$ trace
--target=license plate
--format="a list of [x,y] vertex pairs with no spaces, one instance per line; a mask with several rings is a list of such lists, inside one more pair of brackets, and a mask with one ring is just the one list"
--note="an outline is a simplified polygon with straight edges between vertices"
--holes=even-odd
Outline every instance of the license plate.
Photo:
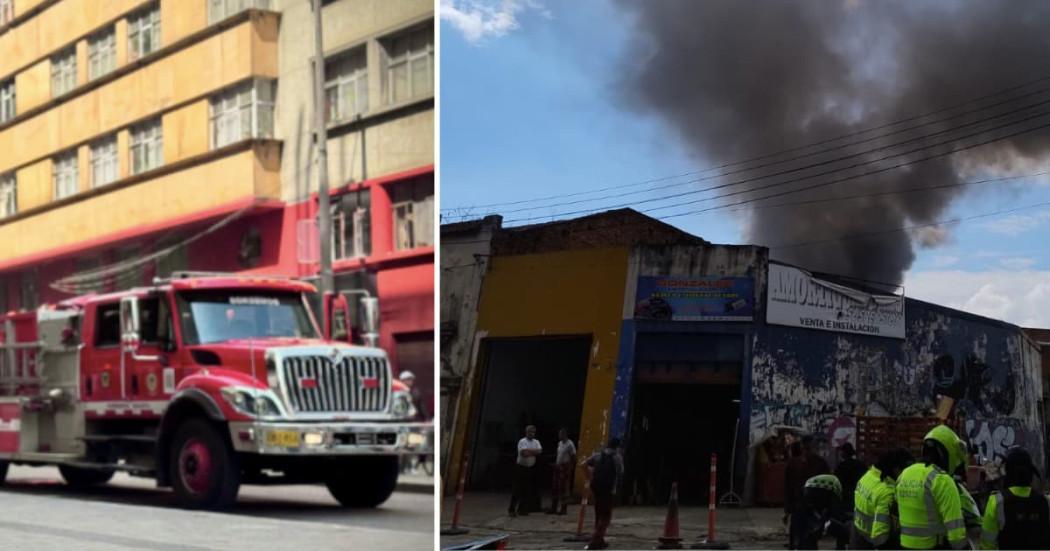
[[272,430],[267,433],[266,442],[268,446],[284,447],[291,448],[296,448],[300,446],[300,439],[298,431],[280,430]]
[[375,435],[372,433],[358,433],[356,436],[356,443],[359,445],[375,445]]

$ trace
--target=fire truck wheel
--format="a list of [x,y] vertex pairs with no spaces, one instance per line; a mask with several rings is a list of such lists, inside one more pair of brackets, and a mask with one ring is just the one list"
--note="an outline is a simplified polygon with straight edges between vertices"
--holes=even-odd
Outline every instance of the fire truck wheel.
[[236,501],[240,483],[240,467],[236,456],[230,445],[215,425],[205,419],[191,419],[180,426],[172,442],[170,462],[171,472],[170,476],[175,494],[181,503],[188,508],[221,510],[230,508]]
[[59,470],[62,477],[68,485],[75,487],[83,487],[107,483],[114,475],[114,471],[110,469],[94,469],[82,468],[66,465],[60,465]]
[[395,490],[399,473],[399,461],[397,456],[366,456],[344,459],[326,482],[331,495],[345,507],[358,508],[370,508],[378,506],[385,502]]

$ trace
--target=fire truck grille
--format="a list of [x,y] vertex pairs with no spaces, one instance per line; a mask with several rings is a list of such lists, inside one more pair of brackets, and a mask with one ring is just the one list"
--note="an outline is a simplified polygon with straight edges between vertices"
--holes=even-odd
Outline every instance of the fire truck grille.
[[346,357],[334,364],[329,358],[320,356],[286,357],[283,362],[283,372],[291,408],[297,413],[344,412],[379,412],[387,409],[390,398],[390,370],[386,358],[364,357]]

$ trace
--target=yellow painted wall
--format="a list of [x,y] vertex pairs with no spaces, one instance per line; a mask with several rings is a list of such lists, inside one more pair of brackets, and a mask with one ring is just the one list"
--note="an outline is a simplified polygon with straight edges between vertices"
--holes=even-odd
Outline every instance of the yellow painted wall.
[[78,148],[78,191],[83,192],[91,190],[92,180],[90,161],[90,146],[85,144]]
[[[625,248],[607,248],[491,258],[491,269],[484,279],[479,306],[477,330],[486,333],[488,338],[569,335],[591,335],[592,353],[589,362],[582,412],[578,446],[581,455],[588,455],[607,439],[618,355],[623,301],[629,251]],[[476,358],[472,378],[473,388],[465,388],[458,416],[462,420],[473,419],[472,408],[477,407],[473,395],[479,391],[483,358]],[[455,427],[449,480],[458,480],[467,427],[465,420]],[[582,487],[583,474],[577,473],[578,488]],[[476,437],[477,427],[470,427],[471,438]]]
[[[0,78],[7,76],[29,64],[34,63],[119,16],[148,3],[142,0],[62,0],[0,36]],[[15,0],[15,9],[17,14],[28,8],[19,5],[28,0]]]
[[205,28],[207,23],[206,1],[194,0],[161,0],[160,4],[161,30],[161,42],[162,46],[173,43],[179,39]]
[[15,78],[16,92],[16,113],[22,113],[51,99],[50,82],[50,59],[45,59],[31,67],[17,74]]
[[206,153],[209,149],[209,101],[205,99],[165,114],[162,120],[164,163],[172,163],[196,155]]
[[[0,263],[57,248],[106,237],[142,226],[215,208],[235,201],[254,197],[277,198],[277,194],[257,183],[268,179],[258,177],[259,164],[255,150],[248,150],[193,167],[88,198],[61,208],[46,211],[22,220],[0,225]],[[45,170],[33,170],[32,178],[26,178],[27,185],[23,187],[23,171],[19,171],[19,201],[32,200],[31,194],[40,192],[41,171],[50,179],[50,163]],[[271,179],[276,180],[278,175],[275,169]]]
[[50,202],[53,194],[52,177],[52,162],[49,158],[25,167],[17,171],[16,175],[17,187],[17,199],[19,211],[24,211]]
[[35,7],[40,4],[44,2],[44,0],[19,0],[13,4],[15,18],[22,15]]
[[98,137],[179,103],[216,91],[235,82],[251,76],[275,77],[277,73],[259,74],[252,72],[252,60],[257,57],[276,58],[276,42],[256,41],[252,22],[246,22],[131,73],[0,132],[0,151],[6,152],[0,159],[0,172],[58,152],[80,142]]
[[87,40],[81,40],[76,43],[75,51],[76,53],[76,82],[75,86],[79,86],[88,82],[88,65]]

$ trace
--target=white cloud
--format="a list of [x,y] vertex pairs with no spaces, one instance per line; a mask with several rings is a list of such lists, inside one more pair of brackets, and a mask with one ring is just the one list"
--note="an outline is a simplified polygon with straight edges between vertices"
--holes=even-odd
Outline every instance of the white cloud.
[[996,269],[982,272],[968,272],[952,270],[938,270],[911,272],[905,278],[905,294],[911,297],[984,316],[1002,320],[1026,327],[1050,328],[1050,271]]
[[1012,257],[999,260],[1000,264],[1007,269],[1020,271],[1029,269],[1037,263],[1036,259],[1025,257]]
[[463,34],[466,40],[473,44],[477,44],[489,38],[501,37],[520,27],[518,15],[527,10],[533,10],[550,19],[551,13],[537,0],[441,0],[440,16]]
[[1011,236],[1016,236],[1033,230],[1037,228],[1044,222],[1050,219],[1050,210],[1045,210],[1030,214],[1014,214],[984,223],[982,227],[991,232]]

